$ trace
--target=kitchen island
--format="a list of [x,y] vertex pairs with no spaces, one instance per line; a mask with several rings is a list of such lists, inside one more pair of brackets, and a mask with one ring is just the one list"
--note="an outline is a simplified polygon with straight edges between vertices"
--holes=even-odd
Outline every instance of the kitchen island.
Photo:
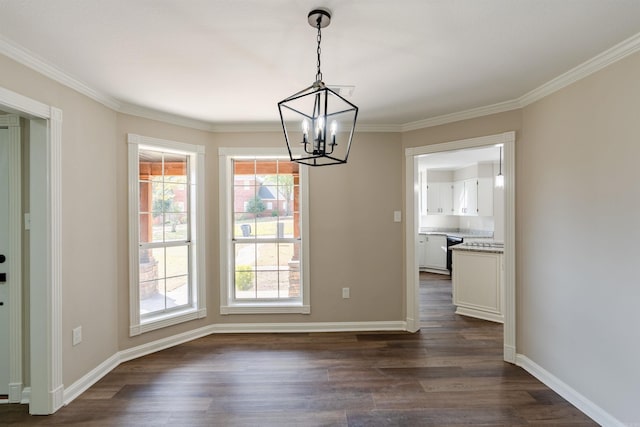
[[453,303],[456,307],[456,313],[462,315],[478,318],[495,322],[504,323],[504,249],[502,244],[486,241],[465,243],[451,247],[453,254],[453,272],[452,276],[453,298]]

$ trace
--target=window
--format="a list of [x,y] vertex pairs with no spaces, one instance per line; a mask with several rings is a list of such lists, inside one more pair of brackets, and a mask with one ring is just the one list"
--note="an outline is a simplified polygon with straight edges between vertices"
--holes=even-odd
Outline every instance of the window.
[[306,167],[290,161],[285,151],[258,149],[220,149],[221,239],[222,270],[221,275],[221,313],[310,313],[308,271],[305,262],[308,258],[307,229],[307,184]]
[[204,147],[128,134],[129,145],[130,281],[130,336],[205,316],[203,206],[203,187]]

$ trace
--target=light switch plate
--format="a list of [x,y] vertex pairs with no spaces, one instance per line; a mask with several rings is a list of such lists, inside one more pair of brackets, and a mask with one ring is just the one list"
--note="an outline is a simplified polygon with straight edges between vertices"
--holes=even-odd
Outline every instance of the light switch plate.
[[72,332],[73,333],[72,338],[72,345],[75,346],[82,342],[82,327],[80,326],[75,328],[74,328]]
[[402,218],[401,211],[394,211],[394,222],[401,222],[402,220]]

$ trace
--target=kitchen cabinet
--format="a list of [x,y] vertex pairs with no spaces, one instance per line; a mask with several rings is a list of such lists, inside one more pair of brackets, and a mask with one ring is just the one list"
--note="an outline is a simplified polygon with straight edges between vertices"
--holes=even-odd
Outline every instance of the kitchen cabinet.
[[477,179],[473,178],[474,179],[468,179],[455,182],[453,188],[453,211],[455,215],[466,216],[477,215],[477,204],[478,184]]
[[453,184],[453,214],[463,216],[493,216],[493,180],[490,176],[485,178],[475,178],[458,181]]
[[449,215],[453,214],[453,203],[452,184],[449,182],[432,182],[427,184],[427,215]]
[[419,268],[426,268],[426,250],[427,236],[424,234],[419,234],[418,237],[417,244],[418,260],[418,264]]
[[455,313],[468,316],[496,322],[504,323],[504,278],[503,253],[496,252],[453,249],[452,283],[453,287],[453,304],[457,307]]
[[446,235],[437,235],[425,235],[426,239],[425,247],[424,264],[425,268],[441,270],[447,270],[447,240]]

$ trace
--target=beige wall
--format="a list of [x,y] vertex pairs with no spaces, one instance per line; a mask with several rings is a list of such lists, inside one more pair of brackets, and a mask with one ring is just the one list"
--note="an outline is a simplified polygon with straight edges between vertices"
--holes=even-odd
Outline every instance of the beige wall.
[[[263,133],[213,133],[188,129],[119,113],[116,145],[118,153],[118,198],[119,246],[118,267],[119,347],[124,349],[211,324],[229,323],[403,321],[402,240],[402,223],[393,223],[393,210],[402,210],[401,162],[402,151],[399,134],[359,133],[355,135],[348,167],[310,168],[310,229],[311,315],[220,315],[219,228],[219,190],[218,147],[284,147],[281,132]],[[126,167],[126,133],[133,133],[205,146],[206,220],[207,250],[207,318],[151,332],[132,338],[128,337],[128,271]],[[351,299],[341,299],[342,287],[351,287]]]
[[[116,124],[116,114],[111,110],[5,57],[0,55],[0,86],[46,104],[63,109],[62,152],[62,293],[63,300],[62,319],[63,383],[68,386],[117,352],[118,331],[114,327],[117,321],[117,290],[114,278],[118,266],[116,262],[117,211],[116,188],[114,184],[116,169],[116,152],[114,143]],[[77,326],[83,326],[83,344],[71,347],[71,330]]]
[[631,56],[524,109],[522,138],[517,142],[517,212],[518,352],[522,353],[621,421],[627,423],[640,423],[640,371],[638,364],[640,357],[640,282],[638,271],[640,228],[640,180],[637,170],[640,152],[640,53]]

